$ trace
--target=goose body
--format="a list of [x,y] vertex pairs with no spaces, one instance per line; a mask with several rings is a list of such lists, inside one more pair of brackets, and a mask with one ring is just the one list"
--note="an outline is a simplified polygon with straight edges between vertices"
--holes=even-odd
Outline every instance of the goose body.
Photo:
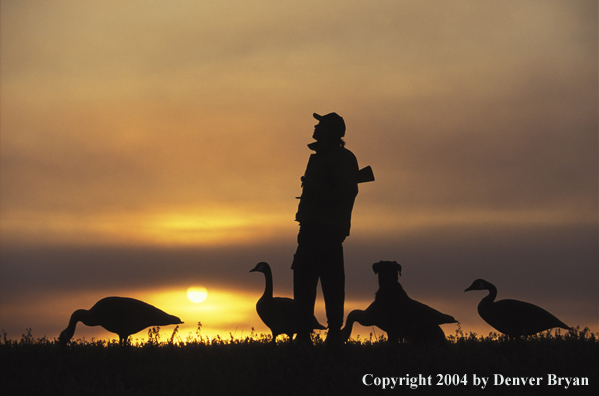
[[482,319],[498,331],[511,337],[517,337],[531,335],[553,328],[571,329],[566,324],[544,309],[533,304],[517,300],[507,299],[496,301],[497,291],[496,287],[492,284],[482,279],[477,279],[464,291],[479,290],[488,290],[489,294],[481,300],[478,306],[478,312]]
[[77,323],[81,322],[87,326],[100,326],[110,332],[115,333],[119,336],[119,341],[122,346],[125,343],[130,335],[134,334],[150,326],[160,326],[184,323],[177,317],[169,314],[153,306],[142,301],[131,298],[121,297],[107,297],[100,300],[89,310],[82,309],[74,311],[71,316],[68,327],[60,334],[59,339],[62,346],[68,343],[74,334]]
[[374,302],[365,310],[353,310],[348,316],[345,326],[342,330],[342,336],[346,341],[350,337],[353,324],[357,322],[364,326],[377,326],[387,333],[388,339],[393,342],[402,339],[415,343],[441,343],[446,339],[439,325],[457,322],[452,316],[442,313],[427,305],[410,298],[398,281],[398,277],[401,273],[401,265],[395,262],[384,261],[373,264],[373,270],[379,277],[379,289],[376,293]]
[[[272,332],[272,340],[275,344],[277,336],[281,334],[286,334],[290,339],[301,330],[301,326],[306,323],[303,319],[304,315],[298,304],[292,298],[278,297],[273,297],[273,281],[271,268],[268,263],[260,262],[249,272],[261,272],[264,274],[266,283],[264,293],[258,301],[256,305],[256,311],[261,319]],[[312,322],[311,329],[327,329],[319,323],[313,314],[310,322]]]

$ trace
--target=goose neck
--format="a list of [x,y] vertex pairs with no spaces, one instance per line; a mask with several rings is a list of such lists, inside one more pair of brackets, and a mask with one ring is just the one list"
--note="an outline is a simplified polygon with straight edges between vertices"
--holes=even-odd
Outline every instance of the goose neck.
[[265,286],[265,290],[263,296],[263,298],[268,298],[272,299],[273,297],[273,280],[272,273],[268,268],[264,273],[265,277],[265,281],[266,285]]
[[77,323],[81,322],[89,326],[88,322],[88,311],[83,309],[79,309],[74,312],[71,316],[67,329],[74,333]]
[[487,289],[489,292],[489,294],[485,297],[483,299],[484,302],[489,304],[494,302],[496,298],[497,294],[497,290],[495,286],[489,283],[487,283]]

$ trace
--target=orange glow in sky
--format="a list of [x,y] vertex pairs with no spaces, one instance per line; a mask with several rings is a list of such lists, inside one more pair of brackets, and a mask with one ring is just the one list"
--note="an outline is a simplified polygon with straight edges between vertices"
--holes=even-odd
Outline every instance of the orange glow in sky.
[[[496,283],[501,297],[535,302],[576,325],[597,327],[599,224],[597,2],[560,0],[451,1],[251,1],[200,2],[184,0],[131,2],[66,0],[55,2],[1,2],[0,179],[0,312],[4,328],[15,338],[27,328],[52,336],[62,329],[74,309],[88,307],[109,293],[140,298],[185,319],[184,331],[194,332],[201,321],[203,334],[264,331],[253,307],[263,289],[263,282],[247,273],[258,261],[269,261],[276,270],[275,290],[292,297],[291,265],[299,225],[294,221],[315,120],[312,113],[339,112],[347,124],[346,142],[362,166],[373,166],[376,182],[360,184],[349,237],[345,242],[348,307],[366,307],[378,286],[370,265],[381,260],[396,260],[404,266],[403,280],[409,293],[460,318],[464,330],[481,323],[476,311],[479,296],[464,296],[463,289],[480,277]],[[207,289],[206,301],[194,303],[186,297],[187,288],[200,285]],[[319,321],[325,320],[321,301],[317,307]]]

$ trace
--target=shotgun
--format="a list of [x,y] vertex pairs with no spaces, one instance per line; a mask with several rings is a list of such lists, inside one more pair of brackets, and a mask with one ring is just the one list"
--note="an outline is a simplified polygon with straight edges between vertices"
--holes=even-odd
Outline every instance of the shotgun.
[[358,172],[357,179],[357,183],[370,182],[375,180],[375,178],[371,167],[370,166],[366,166],[366,167],[359,170]]

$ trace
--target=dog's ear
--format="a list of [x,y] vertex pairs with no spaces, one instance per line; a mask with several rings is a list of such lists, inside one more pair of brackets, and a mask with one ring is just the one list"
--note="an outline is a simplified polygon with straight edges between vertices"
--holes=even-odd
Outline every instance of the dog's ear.
[[400,264],[394,261],[393,263],[394,263],[399,274],[400,277],[401,275],[402,268]]

